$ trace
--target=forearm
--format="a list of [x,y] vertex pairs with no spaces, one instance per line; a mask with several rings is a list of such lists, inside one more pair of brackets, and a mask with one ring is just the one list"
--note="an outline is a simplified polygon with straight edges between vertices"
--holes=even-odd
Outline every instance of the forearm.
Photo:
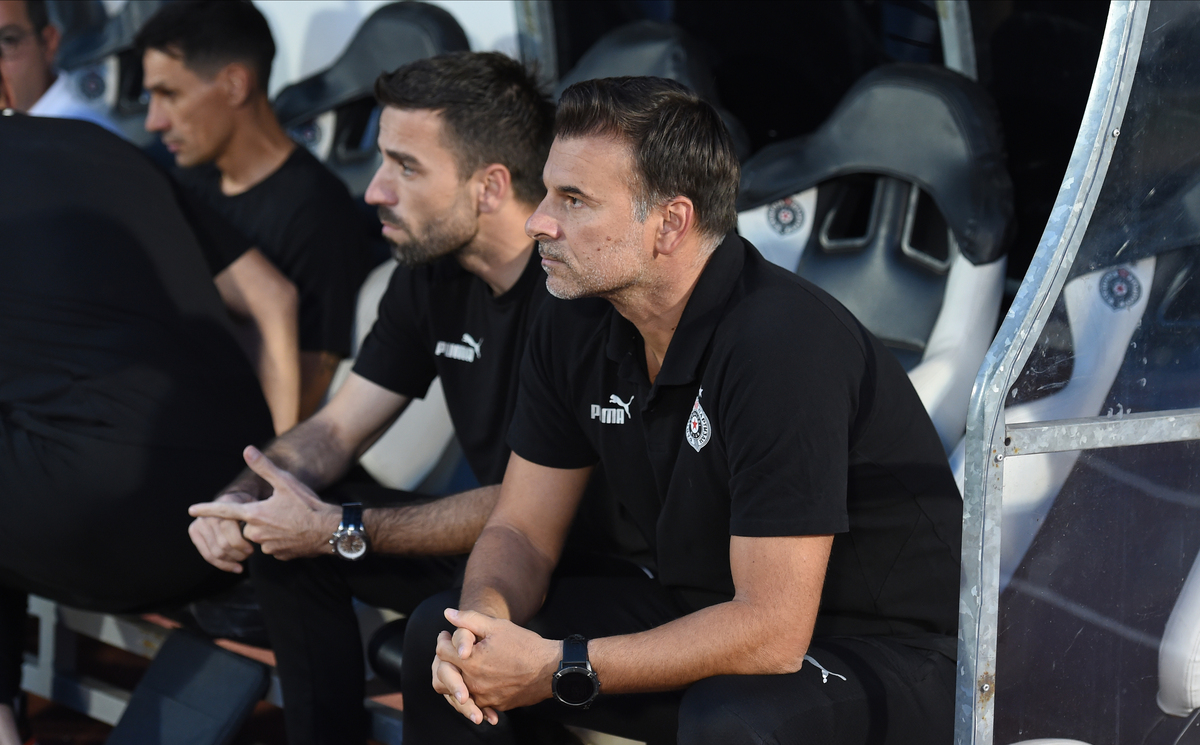
[[258,377],[271,413],[276,433],[280,435],[295,426],[299,419],[301,387],[297,320],[294,314],[281,313],[277,315],[254,319],[260,341],[254,361]]
[[680,689],[703,678],[719,675],[784,674],[799,670],[811,639],[811,623],[797,630],[796,619],[781,619],[764,609],[736,599],[703,609],[651,630],[630,635],[593,639],[589,644],[589,658],[606,694]]
[[[333,483],[344,474],[351,464],[353,454],[350,449],[342,445],[336,436],[331,425],[318,417],[302,423],[270,443],[263,451],[270,460],[282,469],[291,473],[304,484],[314,491],[319,491]],[[242,492],[261,500],[269,497],[273,490],[269,484],[247,467],[221,493]]]
[[460,602],[460,609],[478,611],[492,617],[510,620],[518,624],[526,623],[540,608],[547,592],[550,576],[556,563],[554,559],[537,550],[522,533],[502,524],[491,524],[484,528],[477,541],[468,562]]
[[370,538],[373,551],[386,554],[411,555],[450,555],[467,553],[472,550],[492,511],[500,492],[500,485],[492,485],[415,505],[398,507],[370,508],[364,511],[364,525]]

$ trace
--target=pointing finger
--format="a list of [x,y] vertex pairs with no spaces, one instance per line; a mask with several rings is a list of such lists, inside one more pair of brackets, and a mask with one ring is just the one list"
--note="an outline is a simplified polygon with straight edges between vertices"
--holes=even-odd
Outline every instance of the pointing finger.
[[190,506],[187,513],[194,517],[206,517],[219,518],[244,522],[248,520],[251,513],[250,505],[231,503],[208,502]]

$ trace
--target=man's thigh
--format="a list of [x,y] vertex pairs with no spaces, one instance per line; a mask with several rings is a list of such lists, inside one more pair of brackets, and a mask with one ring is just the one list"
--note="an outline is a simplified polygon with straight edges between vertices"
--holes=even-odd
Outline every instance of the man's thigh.
[[842,638],[814,640],[801,671],[789,675],[719,676],[696,682],[684,695],[679,714],[679,745],[741,745],[745,743],[859,745],[948,745],[952,741],[955,663],[937,652],[910,648],[884,639]]

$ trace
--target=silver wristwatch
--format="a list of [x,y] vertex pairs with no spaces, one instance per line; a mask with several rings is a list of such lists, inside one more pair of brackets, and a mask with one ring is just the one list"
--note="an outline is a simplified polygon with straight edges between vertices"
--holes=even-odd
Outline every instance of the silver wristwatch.
[[361,503],[347,503],[342,505],[343,513],[341,522],[329,541],[337,555],[349,560],[358,560],[365,556],[369,549],[369,541],[362,522],[363,507]]

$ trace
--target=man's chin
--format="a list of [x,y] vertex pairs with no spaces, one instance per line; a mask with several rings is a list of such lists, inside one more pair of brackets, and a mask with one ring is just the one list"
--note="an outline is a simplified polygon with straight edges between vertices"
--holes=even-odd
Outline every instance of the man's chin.
[[394,259],[402,266],[415,267],[430,263],[445,256],[453,254],[458,249],[449,249],[441,251],[431,250],[424,246],[419,246],[409,243],[401,244],[388,240],[389,248]]

